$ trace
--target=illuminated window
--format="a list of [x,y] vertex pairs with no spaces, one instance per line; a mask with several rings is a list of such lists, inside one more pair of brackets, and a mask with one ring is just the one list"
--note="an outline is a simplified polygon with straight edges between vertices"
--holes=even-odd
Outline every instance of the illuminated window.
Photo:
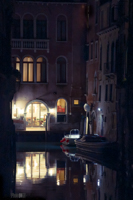
[[66,112],[67,114],[66,109],[67,104],[66,101],[63,99],[59,99],[57,102],[57,122],[66,122]]
[[74,177],[76,178],[73,178],[73,182],[74,184],[78,183],[78,178]]
[[79,100],[74,100],[74,105],[79,105]]
[[47,37],[47,19],[46,21],[45,16],[41,15],[39,15],[36,21],[36,38],[41,39],[46,39]]
[[17,57],[12,57],[12,64],[13,68],[18,70],[19,72],[20,70],[20,59]]
[[47,71],[46,60],[43,58],[41,57],[37,59],[37,82],[42,82],[46,83],[47,81]]
[[61,57],[57,59],[57,83],[66,83],[66,60],[63,58]]
[[33,59],[30,57],[25,57],[23,60],[23,82],[33,82]]
[[27,15],[24,16],[23,23],[23,38],[28,39],[32,39],[33,37],[33,32],[34,34],[33,27],[33,20],[32,16],[27,14]]
[[57,41],[66,41],[66,18],[63,16],[59,16],[57,20]]

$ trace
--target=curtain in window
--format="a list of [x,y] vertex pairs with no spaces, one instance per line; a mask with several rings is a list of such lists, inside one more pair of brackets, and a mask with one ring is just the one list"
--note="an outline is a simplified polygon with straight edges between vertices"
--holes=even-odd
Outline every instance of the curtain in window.
[[46,60],[43,58],[41,57],[37,59],[37,82],[45,82],[46,84],[47,80],[47,71]]
[[23,81],[26,82],[27,80],[27,63],[24,63],[23,66]]
[[33,82],[33,63],[29,63],[29,64],[28,68],[29,66],[28,73],[28,80],[29,82]]

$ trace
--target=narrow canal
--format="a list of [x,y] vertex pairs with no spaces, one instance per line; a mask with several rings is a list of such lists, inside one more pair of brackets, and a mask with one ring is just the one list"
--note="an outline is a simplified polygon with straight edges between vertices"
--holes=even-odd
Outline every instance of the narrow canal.
[[[117,161],[106,161],[92,155],[86,155],[77,151],[75,147],[68,148],[68,147],[65,148],[59,145],[54,145],[49,143],[48,145],[44,145],[42,150],[37,151],[27,148],[25,151],[20,148],[16,155],[16,178],[15,194],[12,194],[12,197],[19,197],[23,198],[27,197],[31,198],[35,197],[42,198],[48,200],[119,200],[126,199],[130,200],[131,197],[127,198],[127,194],[132,196],[132,181],[128,180],[126,173],[129,173],[121,168],[121,164]],[[130,172],[130,177],[133,175]]]

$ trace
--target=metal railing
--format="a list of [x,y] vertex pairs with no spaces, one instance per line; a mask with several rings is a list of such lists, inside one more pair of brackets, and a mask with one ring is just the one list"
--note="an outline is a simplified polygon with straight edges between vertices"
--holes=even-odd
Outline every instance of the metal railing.
[[20,49],[22,51],[24,49],[31,49],[35,51],[36,53],[36,50],[47,50],[45,51],[49,52],[49,40],[39,39],[12,39],[11,43],[12,47],[12,49]]

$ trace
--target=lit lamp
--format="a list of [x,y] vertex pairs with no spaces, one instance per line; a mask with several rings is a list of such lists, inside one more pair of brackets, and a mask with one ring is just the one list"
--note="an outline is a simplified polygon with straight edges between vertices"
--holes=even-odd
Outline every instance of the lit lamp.
[[86,103],[85,105],[84,103],[84,109],[86,113],[86,134],[88,134],[88,119],[87,114],[90,110],[90,106]]

